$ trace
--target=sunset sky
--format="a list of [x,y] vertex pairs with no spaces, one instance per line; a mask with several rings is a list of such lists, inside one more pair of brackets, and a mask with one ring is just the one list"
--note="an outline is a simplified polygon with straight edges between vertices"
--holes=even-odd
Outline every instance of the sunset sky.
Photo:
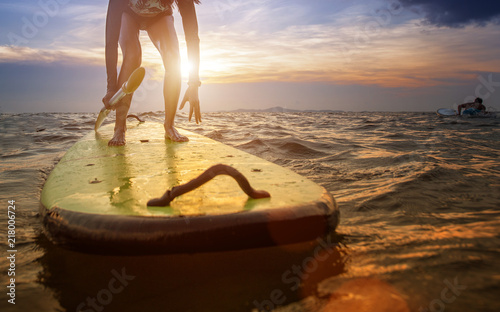
[[[487,106],[500,110],[500,2],[487,0],[464,1],[442,0],[205,0],[197,7],[201,44],[201,75],[203,83],[200,89],[202,111],[232,110],[242,108],[258,109],[279,106],[295,109],[362,111],[433,111],[441,107],[450,107],[481,96]],[[102,106],[101,99],[105,92],[104,41],[104,26],[108,0],[8,0],[0,2],[0,112],[97,112]],[[147,78],[136,94],[132,111],[163,111],[162,90],[163,69],[159,54],[149,41],[146,33],[142,31],[143,63],[147,70]],[[180,40],[183,69],[187,68],[185,44],[180,15],[176,10],[174,14],[176,29]],[[184,85],[188,77],[183,73]]]

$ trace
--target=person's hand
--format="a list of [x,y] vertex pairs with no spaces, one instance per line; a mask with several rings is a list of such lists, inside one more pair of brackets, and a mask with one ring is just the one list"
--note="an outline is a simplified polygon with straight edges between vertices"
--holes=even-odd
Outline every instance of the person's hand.
[[186,102],[190,102],[189,121],[191,121],[192,116],[194,112],[195,117],[195,120],[197,124],[201,122],[201,118],[200,105],[198,93],[198,86],[194,85],[190,85],[186,91],[180,106],[179,109],[181,110],[183,109]]
[[114,106],[110,106],[109,103],[110,99],[113,97],[116,92],[117,91],[110,90],[109,89],[104,97],[103,97],[102,101],[106,109],[112,109],[112,110],[116,109],[116,105]]

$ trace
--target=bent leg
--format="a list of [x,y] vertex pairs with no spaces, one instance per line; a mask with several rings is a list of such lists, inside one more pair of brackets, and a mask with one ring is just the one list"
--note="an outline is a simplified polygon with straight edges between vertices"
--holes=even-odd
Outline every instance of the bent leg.
[[148,28],[148,34],[153,43],[161,54],[162,59],[165,70],[164,82],[164,86],[163,90],[165,103],[165,121],[164,125],[167,138],[173,141],[180,142],[188,141],[188,138],[178,133],[174,126],[174,121],[180,94],[181,84],[179,46],[176,32],[174,26],[173,17],[170,15],[161,18]]
[[[118,79],[118,85],[121,87],[128,79],[134,70],[138,68],[141,64],[141,48],[139,38],[139,25],[126,13],[121,16],[122,18],[119,43],[123,54],[123,60]],[[126,121],[126,117],[130,107],[132,99],[132,94],[131,94],[124,97],[116,107],[116,119],[114,132],[114,136],[108,143],[109,146],[120,146],[125,144]]]

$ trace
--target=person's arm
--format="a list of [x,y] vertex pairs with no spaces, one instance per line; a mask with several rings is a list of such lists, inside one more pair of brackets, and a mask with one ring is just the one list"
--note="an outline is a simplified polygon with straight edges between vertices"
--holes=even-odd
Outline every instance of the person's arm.
[[178,0],[177,3],[180,13],[182,17],[182,21],[185,37],[187,48],[188,60],[191,66],[189,74],[189,83],[198,83],[199,81],[200,50],[199,45],[200,42],[198,34],[198,24],[196,12],[194,4],[200,2],[193,0]]
[[105,58],[107,78],[107,88],[106,94],[102,101],[106,107],[110,99],[118,89],[117,82],[118,45],[118,42],[120,33],[122,13],[127,2],[123,0],[109,0],[108,9],[106,19]]
[[466,103],[464,104],[462,104],[458,106],[458,115],[461,115],[461,111],[463,107],[464,109],[467,104],[468,103]]
[[199,76],[200,54],[197,18],[195,8],[195,2],[199,4],[199,0],[177,0],[177,6],[182,17],[182,21],[187,48],[188,60],[191,66],[189,74],[189,78],[188,87],[182,100],[180,107],[181,110],[188,101],[190,105],[189,119],[190,121],[194,112],[196,123],[201,122],[201,116],[198,89],[201,84]]

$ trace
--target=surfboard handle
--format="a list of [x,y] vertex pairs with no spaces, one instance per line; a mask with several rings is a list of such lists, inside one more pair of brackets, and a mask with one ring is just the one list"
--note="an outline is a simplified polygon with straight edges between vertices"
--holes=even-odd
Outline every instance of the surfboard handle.
[[211,180],[218,175],[228,175],[235,179],[243,191],[250,197],[254,199],[269,198],[270,194],[266,191],[262,190],[256,190],[252,188],[246,177],[236,169],[227,165],[219,164],[209,168],[199,176],[185,184],[173,187],[172,189],[166,191],[162,197],[149,200],[147,204],[149,206],[167,206],[177,197],[201,186]]
[[129,114],[128,116],[127,114],[127,119],[129,118],[133,118],[137,119],[140,123],[144,123],[145,121],[137,116],[138,115],[133,114]]

